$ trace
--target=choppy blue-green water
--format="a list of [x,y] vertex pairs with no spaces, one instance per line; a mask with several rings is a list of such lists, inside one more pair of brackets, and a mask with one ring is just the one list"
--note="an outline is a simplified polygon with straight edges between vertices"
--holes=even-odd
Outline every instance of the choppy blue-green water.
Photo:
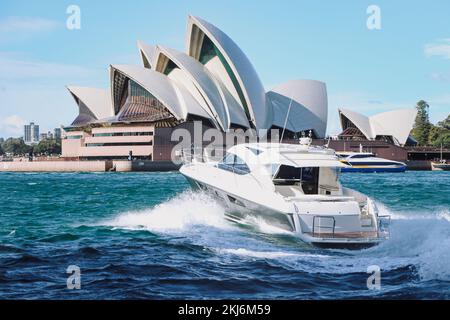
[[[262,221],[255,221],[254,227],[241,227],[224,220],[224,208],[205,195],[191,192],[185,179],[179,173],[112,173],[92,174],[28,173],[0,173],[0,298],[7,299],[211,299],[331,299],[370,298],[411,299],[450,298],[450,172],[407,172],[403,174],[343,174],[343,183],[375,198],[382,212],[392,214],[391,239],[376,247],[359,251],[320,249],[304,244],[291,235],[272,228]],[[381,289],[367,290],[367,268],[370,264],[381,267]],[[68,290],[66,269],[70,264],[81,268],[81,289]]]

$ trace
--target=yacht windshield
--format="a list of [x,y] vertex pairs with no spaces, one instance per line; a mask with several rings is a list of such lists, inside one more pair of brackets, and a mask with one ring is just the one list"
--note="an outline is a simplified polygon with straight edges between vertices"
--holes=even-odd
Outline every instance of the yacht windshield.
[[241,174],[241,175],[250,173],[250,170],[245,161],[236,155],[231,153],[227,153],[221,162],[220,161],[217,165],[218,168],[236,173],[237,174]]

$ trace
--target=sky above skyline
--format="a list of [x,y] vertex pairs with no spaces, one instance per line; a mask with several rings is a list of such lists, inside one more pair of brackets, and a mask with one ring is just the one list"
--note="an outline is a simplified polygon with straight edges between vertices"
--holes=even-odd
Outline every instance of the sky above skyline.
[[[160,44],[184,51],[187,19],[188,14],[199,16],[220,28],[238,44],[253,64],[267,90],[274,86],[292,79],[315,79],[327,83],[329,103],[328,134],[339,133],[338,108],[347,108],[369,115],[388,110],[413,107],[422,98],[430,104],[430,117],[433,123],[444,119],[450,112],[450,4],[449,0],[419,1],[333,1],[204,1],[137,0],[123,1],[44,1],[2,0],[0,4],[0,137],[23,136],[23,124],[32,121],[40,124],[42,133],[64,124],[68,126],[77,115],[78,108],[66,89],[66,85],[90,86],[104,88],[109,87],[109,64],[141,64],[136,41],[141,40],[150,44]],[[73,4],[81,8],[81,30],[70,30],[66,27],[67,7]],[[368,30],[366,23],[369,16],[366,11],[369,5],[378,5],[381,13],[381,30]]]

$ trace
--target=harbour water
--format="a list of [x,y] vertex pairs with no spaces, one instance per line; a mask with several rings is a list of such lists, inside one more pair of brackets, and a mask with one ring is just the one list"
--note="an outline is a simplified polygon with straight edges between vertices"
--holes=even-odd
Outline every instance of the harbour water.
[[[263,221],[249,221],[249,226],[236,226],[223,218],[224,209],[204,194],[191,192],[185,179],[177,173],[0,173],[0,299],[222,299],[338,299],[361,298],[410,299],[450,298],[450,172],[409,172],[404,173],[378,174],[342,174],[343,184],[372,196],[377,202],[381,212],[392,214],[391,239],[374,248],[358,251],[319,249],[302,243],[290,234],[269,226]],[[67,289],[67,269],[72,264],[81,269],[81,289]],[[381,284],[380,289],[367,289],[367,268],[372,265],[380,266]]]

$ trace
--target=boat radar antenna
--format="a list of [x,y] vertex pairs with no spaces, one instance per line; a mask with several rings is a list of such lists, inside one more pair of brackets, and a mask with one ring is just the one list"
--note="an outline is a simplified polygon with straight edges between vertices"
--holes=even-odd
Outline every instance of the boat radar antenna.
[[331,136],[328,136],[328,138],[327,142],[324,146],[325,148],[329,148],[330,140],[331,140]]
[[301,145],[305,145],[310,146],[312,142],[312,130],[309,130],[308,135],[309,136],[305,136],[305,132],[302,132],[302,136],[299,140],[299,144]]
[[290,112],[293,100],[291,97],[288,109],[285,120],[283,128],[282,133],[280,140],[280,142],[282,142],[287,124],[288,119]]

